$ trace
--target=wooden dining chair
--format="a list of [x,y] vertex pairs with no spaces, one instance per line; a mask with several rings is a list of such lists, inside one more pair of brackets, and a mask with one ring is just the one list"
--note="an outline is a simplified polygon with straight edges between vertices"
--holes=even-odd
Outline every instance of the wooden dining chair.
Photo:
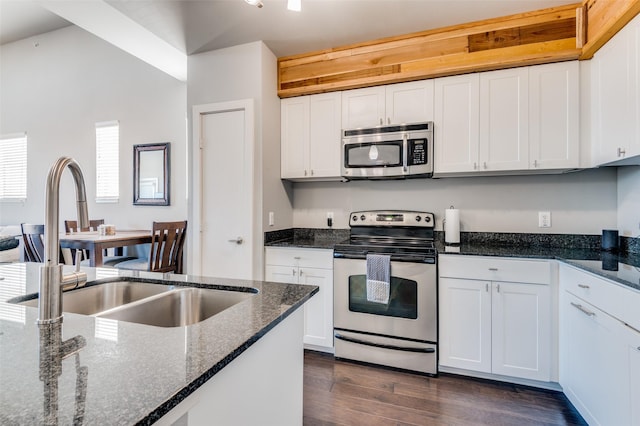
[[25,261],[30,262],[44,262],[44,225],[37,225],[22,223],[21,228],[24,246],[24,253]]
[[76,220],[64,220],[65,232],[67,234],[75,232],[96,231],[98,230],[98,226],[104,224],[104,219],[98,219],[94,220],[90,220],[89,228],[78,230],[78,224]]
[[[97,219],[93,220],[90,220],[89,228],[79,229],[77,220],[64,220],[65,233],[68,234],[80,232],[93,231],[98,231],[98,226],[104,224],[104,219]],[[68,249],[71,253],[71,258],[73,262],[75,262],[77,250],[73,249]],[[83,250],[83,259],[89,259],[89,253],[85,250]],[[104,256],[108,255],[107,254],[107,250],[104,250]]]
[[148,259],[137,259],[123,262],[116,264],[116,268],[134,270],[142,270],[154,272],[172,272],[180,274],[183,273],[183,249],[186,237],[187,221],[178,221],[174,222],[153,222],[152,231],[152,240]]

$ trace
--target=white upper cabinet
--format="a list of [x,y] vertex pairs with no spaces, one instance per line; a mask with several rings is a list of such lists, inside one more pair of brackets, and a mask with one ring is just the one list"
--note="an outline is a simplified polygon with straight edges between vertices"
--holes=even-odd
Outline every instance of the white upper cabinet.
[[568,169],[580,167],[579,108],[579,66],[577,61],[485,72],[476,74],[439,78],[435,80],[435,164],[434,171],[436,175],[468,175],[477,172],[485,174],[512,174],[518,171]]
[[480,74],[480,129],[479,168],[484,171],[511,170],[517,170],[528,169],[528,67],[494,71]]
[[285,179],[340,179],[341,113],[341,92],[330,93],[290,98],[281,100],[281,177]]
[[580,149],[579,126],[580,98],[579,61],[570,61],[529,67],[529,169],[567,169],[580,167]]
[[478,166],[479,127],[479,74],[469,74],[458,76],[439,78],[435,80],[434,141],[434,173],[463,172],[474,172]]
[[371,127],[382,125],[433,121],[433,90],[434,84],[433,80],[420,80],[422,81],[394,84],[384,86],[344,91],[342,97],[343,106],[342,117],[343,129]]
[[385,88],[382,86],[344,91],[342,97],[342,129],[350,129],[372,127],[378,126],[386,123],[385,116]]
[[620,161],[624,164],[640,164],[640,104],[640,36],[640,15],[638,15],[596,53],[591,61],[592,136],[593,142],[593,162],[595,166]]
[[387,86],[385,95],[386,103],[385,111],[387,120],[387,124],[395,124],[412,123],[430,121],[434,119],[434,80],[422,80],[413,82],[394,84]]
[[290,98],[281,100],[281,178],[296,178],[303,177],[308,173],[309,125],[309,96],[301,96],[303,97]]

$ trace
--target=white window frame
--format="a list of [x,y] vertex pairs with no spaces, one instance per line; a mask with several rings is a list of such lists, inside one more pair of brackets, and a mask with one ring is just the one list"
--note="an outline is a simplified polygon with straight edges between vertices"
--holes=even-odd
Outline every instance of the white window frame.
[[27,197],[27,169],[28,165],[27,158],[27,134],[25,133],[6,134],[0,136],[0,201],[5,202],[24,202]]
[[95,124],[96,132],[96,203],[118,203],[120,194],[119,189],[120,184],[119,179],[119,121],[111,121],[99,122]]

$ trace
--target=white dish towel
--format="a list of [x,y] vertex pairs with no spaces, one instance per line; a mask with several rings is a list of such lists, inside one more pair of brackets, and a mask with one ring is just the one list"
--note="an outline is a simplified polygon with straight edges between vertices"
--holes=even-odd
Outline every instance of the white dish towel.
[[366,259],[366,268],[367,272],[366,277],[366,291],[367,301],[384,304],[389,304],[390,282],[390,255],[381,255],[367,254]]

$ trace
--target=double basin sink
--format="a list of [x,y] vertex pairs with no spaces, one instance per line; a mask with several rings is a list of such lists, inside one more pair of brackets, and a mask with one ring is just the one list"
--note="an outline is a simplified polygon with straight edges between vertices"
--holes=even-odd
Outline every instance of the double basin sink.
[[[255,295],[256,289],[249,288],[238,291],[199,288],[168,285],[163,280],[152,283],[123,280],[90,285],[69,291],[63,292],[62,305],[63,312],[67,312],[161,327],[177,327],[195,324],[213,316],[234,305]],[[19,302],[19,304],[38,307],[38,298]]]

